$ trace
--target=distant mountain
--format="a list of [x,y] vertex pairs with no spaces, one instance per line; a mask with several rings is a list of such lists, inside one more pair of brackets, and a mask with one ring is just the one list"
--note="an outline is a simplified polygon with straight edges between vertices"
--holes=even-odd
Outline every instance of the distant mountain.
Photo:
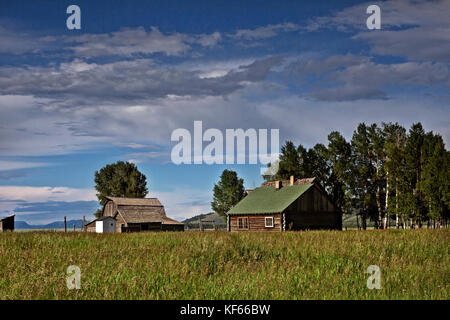
[[[31,225],[24,221],[15,221],[15,229],[63,229],[64,227],[64,221],[56,221],[48,224],[42,225]],[[83,220],[71,220],[67,221],[67,226],[68,230],[73,229],[73,227],[74,223],[77,229],[81,228],[83,224]]]
[[26,222],[24,221],[15,221],[15,229],[29,229],[33,227],[31,226]]
[[183,221],[182,222],[186,224],[193,223],[198,223],[200,219],[205,222],[210,222],[214,221],[216,225],[222,224],[226,224],[226,222],[225,218],[217,214],[218,213],[210,212],[212,213],[202,214],[198,215],[190,218]]

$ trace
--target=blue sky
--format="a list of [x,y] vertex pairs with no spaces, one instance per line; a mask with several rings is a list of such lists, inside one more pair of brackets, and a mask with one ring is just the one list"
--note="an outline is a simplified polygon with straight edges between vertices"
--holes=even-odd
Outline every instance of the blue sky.
[[[359,122],[398,122],[407,127],[420,120],[426,129],[440,133],[448,144],[449,139],[450,33],[450,1],[388,1],[367,3],[359,1],[166,1],[2,1],[0,9],[0,216],[15,212],[18,219],[33,223],[44,223],[62,219],[65,214],[71,219],[87,216],[90,220],[97,205],[93,180],[94,172],[106,164],[121,160],[133,161],[147,177],[151,197],[159,197],[170,216],[180,220],[196,214],[209,212],[213,185],[226,167],[235,170],[245,181],[246,189],[261,184],[260,165],[176,165],[171,163],[170,152],[175,143],[169,141],[173,130],[184,127],[192,132],[194,120],[202,120],[204,129],[280,129],[280,144],[289,139],[309,147],[317,143],[325,143],[329,132],[337,129],[348,139]],[[381,30],[368,30],[366,9],[372,3],[381,7]],[[68,30],[66,8],[75,3],[81,8],[81,30]]]

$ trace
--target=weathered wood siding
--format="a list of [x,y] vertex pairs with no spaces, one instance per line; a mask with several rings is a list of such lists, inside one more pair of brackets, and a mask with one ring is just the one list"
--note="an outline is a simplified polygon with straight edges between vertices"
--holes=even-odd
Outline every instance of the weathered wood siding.
[[[281,231],[282,223],[280,214],[266,214],[262,215],[230,215],[229,218],[230,227],[230,231]],[[248,229],[238,229],[238,218],[242,218],[247,216],[248,220]],[[274,227],[265,227],[265,217],[274,217]]]
[[91,223],[87,225],[86,226],[86,231],[89,232],[96,232],[96,223],[94,222],[92,223]]
[[118,215],[117,213],[116,220],[116,232],[118,233],[125,232],[125,231],[127,227],[128,226],[126,222],[119,213]]
[[288,207],[285,211],[286,224],[285,226],[286,230],[322,229],[342,229],[342,216],[324,192],[319,187],[314,186]]
[[10,217],[5,218],[1,220],[0,221],[0,232],[7,231],[14,231],[14,222],[15,218],[14,216],[10,216]]
[[117,211],[117,206],[113,201],[109,201],[105,204],[104,209],[103,216],[109,216],[114,217],[114,216]]

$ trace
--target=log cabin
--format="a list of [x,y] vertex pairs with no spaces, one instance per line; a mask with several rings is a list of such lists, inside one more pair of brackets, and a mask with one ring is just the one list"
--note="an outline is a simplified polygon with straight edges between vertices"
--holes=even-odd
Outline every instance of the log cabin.
[[155,231],[184,231],[184,224],[166,216],[164,207],[157,198],[135,198],[113,197],[107,197],[108,200],[104,206],[102,212],[102,216],[86,225],[86,231],[97,232],[97,222],[106,221],[106,217],[112,217],[115,221],[115,232],[121,233],[126,232]]
[[342,229],[342,214],[333,203],[324,188],[317,182],[315,178],[301,179],[294,180],[292,175],[289,180],[275,181],[266,182],[249,193],[227,213],[227,225],[228,231],[277,231],[323,229]]

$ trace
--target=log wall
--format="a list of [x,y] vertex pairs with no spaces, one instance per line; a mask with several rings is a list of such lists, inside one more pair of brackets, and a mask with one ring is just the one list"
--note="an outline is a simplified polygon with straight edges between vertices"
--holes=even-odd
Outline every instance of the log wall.
[[[230,231],[281,231],[281,225],[282,223],[280,214],[264,214],[259,215],[233,215],[229,216]],[[238,218],[248,218],[248,229],[238,229]],[[265,227],[265,217],[274,217],[274,227]]]

